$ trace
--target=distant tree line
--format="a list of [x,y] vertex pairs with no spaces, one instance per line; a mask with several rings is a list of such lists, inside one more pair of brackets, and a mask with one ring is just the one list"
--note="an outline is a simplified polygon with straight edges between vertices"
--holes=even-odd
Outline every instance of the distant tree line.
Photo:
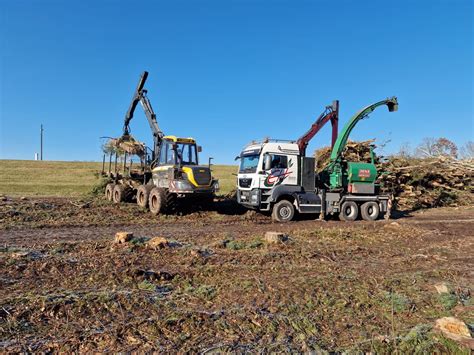
[[474,141],[469,141],[460,148],[455,143],[448,139],[443,137],[437,138],[428,137],[423,139],[421,143],[413,150],[408,142],[402,145],[399,151],[396,155],[409,158],[409,157],[422,158],[447,157],[458,159],[474,159]]

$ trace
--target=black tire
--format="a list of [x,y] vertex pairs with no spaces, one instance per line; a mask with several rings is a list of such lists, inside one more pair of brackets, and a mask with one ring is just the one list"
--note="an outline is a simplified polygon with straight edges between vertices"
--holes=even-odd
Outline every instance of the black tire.
[[274,205],[272,212],[272,219],[275,221],[284,223],[290,221],[294,218],[295,212],[294,204],[287,200],[282,200],[280,201]]
[[171,193],[167,191],[166,192],[166,204],[164,209],[164,213],[171,214],[175,213],[177,210],[177,196],[175,193]]
[[136,199],[137,204],[141,207],[143,208],[147,208],[148,207],[150,191],[154,187],[150,185],[140,185],[137,190]]
[[166,213],[166,203],[167,205],[166,196],[166,192],[164,188],[159,188],[155,187],[150,191],[149,198],[149,203],[148,203],[150,211],[152,214],[157,215],[161,213]]
[[341,205],[341,210],[339,214],[339,219],[342,221],[353,221],[357,219],[359,213],[359,209],[357,204],[353,201],[346,201]]
[[195,203],[202,208],[204,210],[209,210],[213,209],[214,205],[214,195],[204,195],[198,198],[200,199]]
[[105,194],[105,196],[106,200],[111,201],[112,201],[113,197],[113,192],[115,185],[114,183],[110,183],[106,185]]
[[377,220],[380,214],[380,208],[378,203],[373,201],[370,201],[363,204],[362,203],[361,210],[361,215],[364,220],[369,221],[373,221]]
[[126,186],[125,189],[125,201],[128,202],[133,202],[136,195],[133,188],[129,186]]
[[125,186],[120,184],[116,184],[114,187],[113,192],[113,196],[112,198],[113,202],[117,204],[122,202],[126,201],[127,194]]

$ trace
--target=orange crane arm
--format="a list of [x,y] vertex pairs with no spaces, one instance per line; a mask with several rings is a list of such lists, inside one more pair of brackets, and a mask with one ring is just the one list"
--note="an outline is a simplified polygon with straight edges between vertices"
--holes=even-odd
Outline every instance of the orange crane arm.
[[332,140],[331,147],[333,147],[336,141],[338,133],[339,100],[335,100],[331,105],[327,106],[323,112],[318,118],[308,131],[297,140],[298,147],[302,156],[305,156],[307,147],[310,141],[328,121],[331,121],[332,127]]

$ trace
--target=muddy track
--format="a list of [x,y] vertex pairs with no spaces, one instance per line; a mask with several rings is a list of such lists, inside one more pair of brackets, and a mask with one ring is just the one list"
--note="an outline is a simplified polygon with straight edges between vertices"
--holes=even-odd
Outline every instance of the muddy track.
[[236,221],[205,223],[201,225],[197,225],[191,222],[160,223],[144,225],[132,224],[120,224],[107,226],[31,228],[0,231],[0,244],[6,244],[14,246],[59,242],[73,242],[89,240],[98,240],[110,239],[117,231],[129,231],[140,236],[163,236],[169,238],[175,238],[178,236],[187,240],[198,239],[211,234],[224,236],[228,234],[250,235],[275,230],[286,232],[303,229],[310,229],[315,227],[326,226],[329,228],[334,228],[345,225],[341,222],[301,221],[284,224],[276,224],[269,221],[249,222],[244,223]]
[[267,231],[272,231],[276,230],[287,233],[302,230],[309,230],[317,228],[361,228],[370,230],[381,228],[391,223],[395,222],[400,225],[415,226],[429,230],[440,230],[440,236],[449,235],[470,236],[474,227],[473,209],[469,208],[461,209],[438,209],[409,214],[398,214],[391,220],[381,220],[374,222],[357,221],[352,223],[342,222],[333,220],[323,221],[316,219],[301,220],[285,224],[275,223],[268,217],[250,211],[250,218],[244,219],[238,219],[231,215],[219,215],[215,218],[207,213],[203,213],[193,217],[186,216],[178,217],[170,221],[157,221],[151,224],[149,219],[146,223],[117,223],[87,226],[63,225],[34,228],[18,225],[14,229],[6,230],[0,230],[0,245],[17,246],[27,246],[61,242],[74,242],[109,239],[118,231],[129,231],[141,236],[163,236],[169,238],[177,238],[189,241],[206,238],[210,235],[223,237],[239,235],[243,236],[260,235]]

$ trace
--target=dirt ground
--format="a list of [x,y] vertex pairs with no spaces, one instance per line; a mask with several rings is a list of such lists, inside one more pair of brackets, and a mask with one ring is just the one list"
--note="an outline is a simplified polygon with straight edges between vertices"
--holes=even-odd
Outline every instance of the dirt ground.
[[[133,204],[117,206],[98,200],[90,202],[58,198],[54,199],[15,199],[0,202],[0,349],[7,351],[129,351],[138,350],[214,352],[230,351],[243,352],[302,351],[319,350],[339,352],[389,352],[438,351],[450,353],[470,353],[466,349],[432,331],[433,321],[444,316],[455,316],[472,325],[474,321],[472,294],[474,283],[474,207],[432,209],[413,213],[399,213],[393,220],[372,222],[359,221],[350,223],[304,219],[286,224],[273,223],[269,217],[250,211],[236,210],[230,201],[220,201],[214,211],[193,211],[180,216],[153,217]],[[289,240],[275,244],[266,243],[264,237],[266,231],[285,232]],[[114,244],[114,234],[119,231],[133,232],[136,238],[125,244]],[[152,248],[146,243],[151,237],[166,237],[170,243],[162,248]],[[438,294],[434,285],[445,282],[450,293]]]

